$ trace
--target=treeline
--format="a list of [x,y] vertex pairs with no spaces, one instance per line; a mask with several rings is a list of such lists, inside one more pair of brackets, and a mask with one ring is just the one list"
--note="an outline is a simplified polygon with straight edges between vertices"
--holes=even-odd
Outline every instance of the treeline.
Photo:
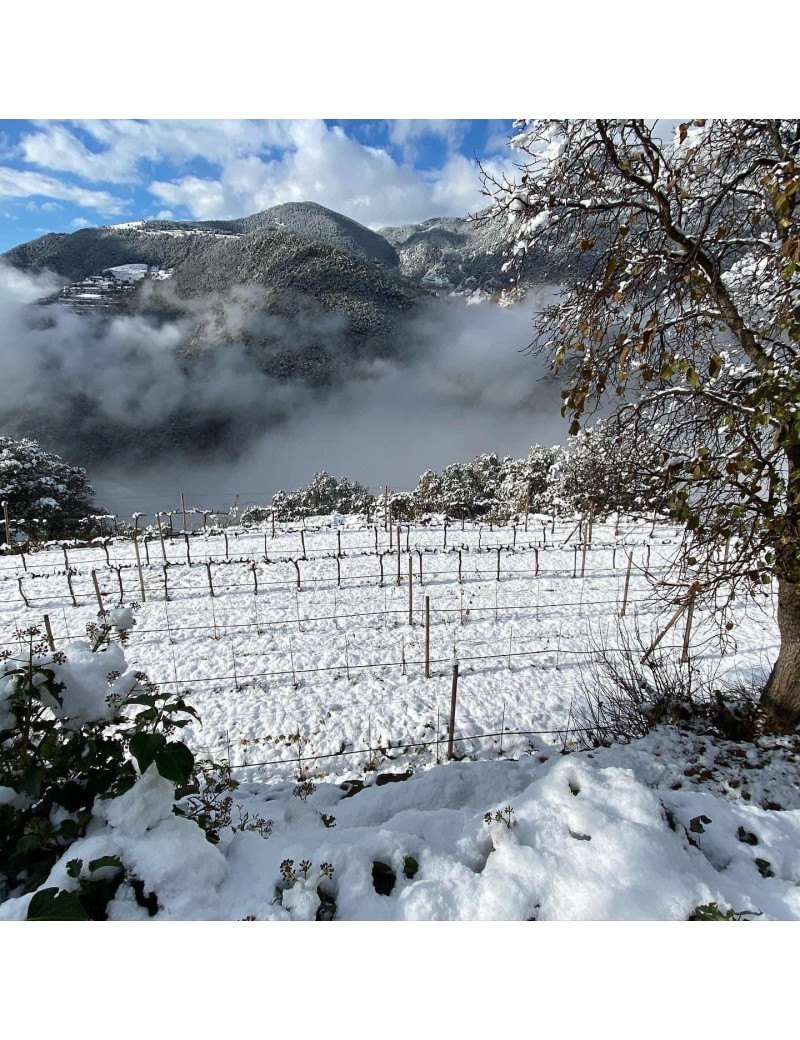
[[[440,472],[425,470],[413,491],[389,492],[386,498],[395,520],[419,520],[431,514],[443,514],[450,518],[501,523],[528,512],[568,514],[592,512],[597,517],[619,510],[633,513],[662,507],[662,479],[656,446],[630,442],[599,427],[575,437],[568,448],[533,446],[525,459],[501,458],[495,453],[479,455],[470,462],[450,464]],[[383,495],[376,497],[361,483],[319,472],[305,488],[275,493],[269,506],[248,507],[239,520],[246,525],[262,523],[272,515],[279,520],[293,520],[332,513],[372,515],[385,504]]]

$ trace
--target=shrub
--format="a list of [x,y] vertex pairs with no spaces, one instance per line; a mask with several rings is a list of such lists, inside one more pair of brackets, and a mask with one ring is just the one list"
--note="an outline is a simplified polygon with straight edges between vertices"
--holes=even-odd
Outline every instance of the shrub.
[[[176,784],[185,784],[192,774],[194,759],[186,745],[169,737],[178,728],[185,726],[197,713],[179,697],[162,694],[141,672],[128,672],[122,648],[110,640],[112,625],[104,620],[91,632],[91,640],[73,643],[62,652],[50,652],[37,627],[26,630],[27,653],[16,657],[5,651],[0,662],[0,900],[33,891],[41,885],[66,849],[85,834],[96,800],[116,797],[128,790],[152,763],[160,775]],[[44,916],[59,915],[51,900],[37,903]],[[88,885],[95,870],[89,866]],[[96,870],[111,864],[93,864]],[[66,900],[75,912],[75,901]]]

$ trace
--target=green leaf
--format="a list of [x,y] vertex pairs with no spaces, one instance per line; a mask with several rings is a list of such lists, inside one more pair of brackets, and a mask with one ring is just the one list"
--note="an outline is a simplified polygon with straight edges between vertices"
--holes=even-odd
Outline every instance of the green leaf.
[[161,734],[151,734],[138,732],[134,734],[129,741],[129,749],[132,756],[136,761],[143,774],[156,758],[157,753],[162,750],[166,743],[166,738]]
[[75,893],[60,891],[55,887],[39,891],[33,897],[29,905],[26,919],[44,921],[67,920],[77,921],[90,920]]
[[83,862],[81,859],[76,858],[67,862],[67,875],[71,878],[79,878]]
[[90,874],[102,868],[110,867],[116,869],[124,869],[122,863],[118,857],[114,855],[107,855],[96,859],[89,862],[88,867]]
[[571,424],[568,431],[570,436],[574,436],[578,434],[580,430],[580,424],[579,420],[575,419]]
[[181,785],[188,783],[191,776],[194,764],[194,757],[191,751],[181,742],[171,742],[155,754],[156,767],[160,775],[176,784]]

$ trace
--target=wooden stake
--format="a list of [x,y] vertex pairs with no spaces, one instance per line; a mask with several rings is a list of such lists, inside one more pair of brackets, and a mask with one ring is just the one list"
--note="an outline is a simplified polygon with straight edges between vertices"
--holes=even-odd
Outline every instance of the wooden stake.
[[587,553],[588,543],[584,541],[582,549],[581,576],[582,580],[585,576],[586,557]]
[[47,640],[51,651],[55,652],[56,649],[53,637],[49,615],[45,613],[44,618],[44,624]]
[[337,528],[337,558],[341,558],[342,553],[341,542],[341,530]]
[[458,662],[454,662],[452,673],[451,699],[450,708],[449,730],[448,743],[448,750],[447,755],[449,761],[453,758],[454,731],[457,696],[457,690],[459,674],[459,667]]
[[681,659],[681,663],[687,663],[689,660],[689,650],[695,600],[695,593],[692,592],[687,611],[686,621]]
[[184,494],[185,493],[181,492],[181,507],[183,523],[183,531],[186,532],[186,516],[185,499]]
[[409,626],[413,626],[413,560],[410,554],[408,560],[408,622]]
[[138,544],[137,532],[135,530],[134,535],[134,546],[138,573],[140,588],[142,603],[146,602],[145,586],[144,582],[141,562]]
[[423,578],[423,571],[422,554],[422,550],[418,549],[417,551],[419,559],[419,582],[422,586]]
[[164,562],[167,563],[168,561],[165,545],[161,518],[162,514],[159,512],[157,514],[158,528],[163,558]]
[[462,550],[458,549],[458,580],[460,584],[462,581]]
[[397,565],[397,576],[396,583],[399,587],[401,583],[401,528],[398,523],[396,530],[396,543]]
[[496,581],[499,582],[500,578],[500,561],[501,547],[497,547],[497,556],[496,577]]
[[389,516],[388,495],[389,491],[388,486],[385,486],[384,491],[384,529],[388,531],[389,523]]
[[447,529],[448,525],[446,520],[444,523],[444,528],[443,532],[444,536],[443,543],[443,548],[446,549],[447,547]]
[[164,589],[165,593],[165,601],[169,601],[168,580],[167,574],[168,570],[168,564],[163,564]]
[[11,544],[10,526],[8,506],[8,503],[5,499],[2,503],[4,512],[5,532],[5,540],[10,549],[12,542]]
[[676,610],[660,634],[640,659],[640,663],[644,663],[647,659],[657,647],[667,633],[673,626],[687,609],[686,605],[682,604]]
[[624,617],[626,612],[632,565],[633,552],[632,550],[627,553],[628,559],[624,589],[622,606],[619,615],[620,617]]
[[425,678],[430,679],[430,596],[426,594],[425,599]]
[[91,574],[94,586],[98,607],[101,614],[106,613],[95,570],[91,570]]
[[337,575],[337,587],[341,587],[341,561],[339,556],[336,557]]

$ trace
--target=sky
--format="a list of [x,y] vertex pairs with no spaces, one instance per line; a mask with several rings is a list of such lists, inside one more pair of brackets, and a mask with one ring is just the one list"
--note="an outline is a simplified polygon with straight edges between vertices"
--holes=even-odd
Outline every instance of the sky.
[[314,201],[373,228],[419,222],[434,216],[462,216],[483,207],[477,160],[495,173],[510,165],[506,140],[512,128],[512,119],[124,119],[0,120],[0,252],[49,232],[68,233],[89,226],[111,225],[137,219],[209,220],[242,217],[288,201]]

